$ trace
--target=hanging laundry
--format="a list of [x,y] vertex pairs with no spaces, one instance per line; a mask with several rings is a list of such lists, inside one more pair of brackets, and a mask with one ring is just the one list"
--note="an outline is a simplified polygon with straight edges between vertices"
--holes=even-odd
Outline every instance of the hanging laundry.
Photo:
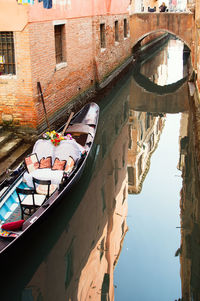
[[52,0],[43,0],[43,7],[48,9],[52,8]]
[[28,0],[22,0],[22,4],[25,5],[29,4],[28,3]]
[[66,5],[69,3],[67,1],[69,0],[60,0],[59,3],[59,4],[62,9],[66,9]]
[[30,4],[33,5],[34,4],[34,0],[18,0],[18,4],[26,5]]
[[53,8],[56,8],[57,4],[57,1],[59,0],[53,0]]
[[61,2],[62,2],[64,6],[68,5],[68,0],[61,0]]

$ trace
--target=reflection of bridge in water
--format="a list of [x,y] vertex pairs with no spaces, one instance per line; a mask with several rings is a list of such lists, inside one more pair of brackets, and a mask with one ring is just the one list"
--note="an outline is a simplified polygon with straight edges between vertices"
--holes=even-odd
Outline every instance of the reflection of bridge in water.
[[138,68],[135,69],[132,74],[132,87],[133,95],[130,101],[130,106],[132,110],[145,112],[164,113],[174,113],[183,112],[188,110],[188,89],[187,76],[175,83],[163,86],[160,86],[154,83],[145,76],[139,72]]

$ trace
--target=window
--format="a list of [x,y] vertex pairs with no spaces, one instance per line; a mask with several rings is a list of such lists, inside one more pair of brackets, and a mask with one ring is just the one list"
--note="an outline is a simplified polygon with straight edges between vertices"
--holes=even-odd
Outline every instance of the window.
[[115,117],[115,133],[118,134],[119,133],[120,125],[120,116],[118,113]]
[[124,38],[126,38],[128,33],[127,19],[124,19]]
[[149,151],[151,151],[154,145],[154,133],[152,133],[150,137],[149,144]]
[[141,119],[139,122],[139,126],[140,132],[139,130],[140,134],[140,140],[144,139],[143,138],[143,125]]
[[115,21],[115,41],[118,42],[119,40],[119,28],[118,21]]
[[104,131],[102,135],[102,158],[105,156],[107,148],[107,143],[106,132]]
[[118,168],[119,170],[118,165],[118,161],[119,160],[115,159],[114,164],[114,173],[115,185],[117,185],[118,181]]
[[138,175],[139,177],[142,173],[142,167],[143,155],[141,155],[138,161]]
[[102,285],[101,290],[101,301],[106,301],[110,300],[109,296],[110,280],[110,276],[107,272],[106,274],[105,272]]
[[134,185],[134,168],[132,166],[128,166],[127,171],[128,169],[128,184],[130,185]]
[[64,28],[65,30],[64,26],[66,25],[56,25],[54,26],[55,42],[55,48],[56,64],[58,64],[65,61],[64,52]]
[[123,194],[122,205],[123,205],[126,199],[126,186],[123,190]]
[[100,252],[100,260],[101,260],[104,254],[104,247],[105,239],[104,237],[101,241],[100,246],[100,250],[99,248]]
[[25,288],[22,292],[21,300],[23,301],[27,300],[34,301],[33,296],[33,289],[31,288]]
[[147,112],[146,115],[146,129],[147,131],[150,126],[151,113]]
[[123,112],[124,122],[126,120],[128,116],[129,110],[128,102],[127,101],[124,103],[124,107],[123,110],[124,108]]
[[102,203],[102,209],[103,213],[106,208],[106,203],[105,194],[105,190],[103,186],[101,189]]
[[121,226],[122,234],[123,237],[125,230],[125,222],[124,220]]
[[100,36],[101,48],[105,48],[106,47],[105,40],[105,24],[103,23],[101,24],[100,25]]
[[132,142],[133,144],[132,135],[133,125],[131,124],[129,124],[128,132],[129,136],[129,138],[128,142],[129,140],[128,149],[132,149]]
[[14,43],[13,33],[14,32],[0,32],[0,75],[11,74],[16,74],[15,65]]
[[40,301],[44,300],[44,299],[41,292],[39,287],[35,286],[36,287],[26,287],[22,292],[20,300],[23,301],[28,301],[26,300],[32,301],[36,300]]
[[122,165],[124,168],[125,164],[126,150],[126,143],[124,143],[123,146],[122,160]]
[[66,289],[68,287],[73,276],[73,263],[72,252],[72,248],[70,247],[65,256],[65,265],[66,269],[65,280],[65,285]]

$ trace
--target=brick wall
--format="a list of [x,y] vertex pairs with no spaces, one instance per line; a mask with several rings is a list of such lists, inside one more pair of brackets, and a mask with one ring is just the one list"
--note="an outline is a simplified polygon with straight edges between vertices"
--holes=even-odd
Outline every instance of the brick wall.
[[[129,19],[127,15],[123,15],[105,16],[95,17],[95,26],[94,24],[95,30],[95,37],[96,41],[95,54],[96,76],[99,81],[102,81],[105,77],[109,75],[113,69],[120,65],[125,59],[131,55],[131,47],[129,31]],[[100,43],[100,23],[105,23],[106,33],[105,44],[106,42],[106,48],[102,50]],[[115,42],[115,21],[118,21],[119,29],[119,35],[118,33],[119,38],[118,42]],[[127,19],[128,29],[128,34],[127,38],[124,38],[124,21],[125,17]]]
[[37,110],[38,125],[44,120],[43,107],[41,101],[38,103],[37,92],[37,82],[41,82],[47,112],[50,117],[63,107],[74,97],[89,88],[93,79],[92,51],[91,18],[83,18],[81,19],[77,19],[67,20],[65,25],[64,44],[64,49],[66,49],[64,62],[66,63],[61,69],[57,70],[56,67],[55,48],[54,31],[54,26],[53,22],[38,23],[34,23],[29,26],[30,30],[31,56],[31,62],[33,81],[33,88]]
[[14,32],[15,49],[16,71],[16,75],[6,75],[0,77],[0,122],[4,121],[13,121],[14,125],[30,126],[32,127],[36,126],[36,118],[35,109],[34,105],[32,101],[32,86],[31,75],[30,58],[29,35],[28,28],[24,28],[23,32]]
[[[25,126],[32,128],[36,128],[45,122],[44,110],[41,101],[38,97],[37,82],[41,83],[43,93],[47,112],[49,118],[55,119],[56,113],[66,106],[72,99],[94,86],[96,80],[100,82],[107,76],[131,54],[129,35],[126,39],[123,34],[124,26],[124,18],[128,19],[128,15],[103,16],[101,17],[88,17],[69,19],[63,20],[64,30],[63,37],[64,63],[56,66],[55,49],[54,26],[58,24],[58,21],[51,21],[31,23],[21,32],[15,32],[15,45],[17,74],[11,78],[0,78],[0,123],[5,114],[12,118],[15,125]],[[100,22],[104,22],[106,27],[106,48],[102,50],[100,46]],[[115,43],[114,36],[114,23],[116,19],[119,23],[119,41]]]

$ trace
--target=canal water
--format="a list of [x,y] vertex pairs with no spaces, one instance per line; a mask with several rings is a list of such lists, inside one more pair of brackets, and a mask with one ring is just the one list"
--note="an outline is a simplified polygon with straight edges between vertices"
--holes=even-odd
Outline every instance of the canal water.
[[[180,131],[181,113],[175,114],[166,114],[163,127],[157,138],[158,142],[150,160],[150,167],[146,176],[141,190],[134,188],[138,194],[130,193],[128,196],[128,208],[127,223],[129,230],[126,235],[122,251],[114,273],[115,295],[115,300],[130,300],[145,301],[149,300],[158,301],[178,300],[181,296],[180,262],[179,257],[175,257],[175,253],[180,246],[180,193],[182,185],[181,171],[177,169],[179,158],[179,139]],[[182,79],[185,75],[187,69],[183,65],[183,44],[179,41],[171,40],[169,43],[158,56],[141,66],[141,73],[148,77],[158,85],[165,86],[176,82]],[[145,102],[147,115],[152,105]],[[168,103],[169,111],[173,113],[170,108],[170,99],[166,100]],[[148,136],[146,140],[148,141],[151,134],[147,133],[149,129],[144,133]],[[165,99],[160,97],[160,102],[165,101]],[[183,103],[183,109],[187,106]],[[155,133],[151,128],[151,133]]]
[[[184,194],[182,187],[182,176],[186,150],[187,140],[188,108],[187,85],[183,80],[188,70],[183,64],[183,45],[180,41],[170,40],[160,53],[149,61],[136,66],[106,95],[100,101],[100,119],[94,145],[83,175],[79,182],[62,201],[42,224],[38,230],[26,237],[21,248],[5,261],[5,268],[1,267],[1,301],[20,301],[89,301],[107,300],[126,301],[173,301],[188,295],[190,280],[188,274],[191,264],[187,253],[184,258],[179,254],[184,254],[183,246],[187,244],[192,235],[193,227],[185,233],[182,229],[183,220],[191,224],[186,215],[183,195],[190,195],[184,183]],[[198,233],[198,227],[194,230]]]

